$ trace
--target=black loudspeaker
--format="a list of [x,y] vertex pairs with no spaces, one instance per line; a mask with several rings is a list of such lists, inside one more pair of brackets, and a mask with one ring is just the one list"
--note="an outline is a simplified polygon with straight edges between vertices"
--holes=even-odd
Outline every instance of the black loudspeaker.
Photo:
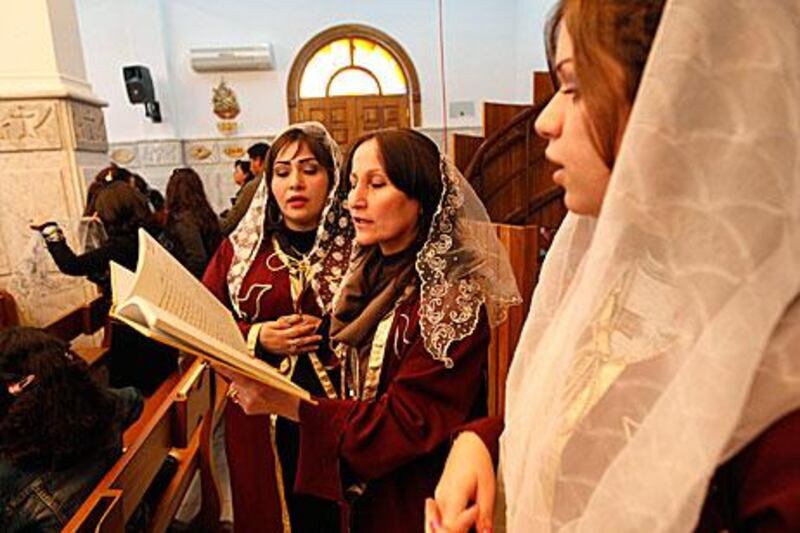
[[129,100],[132,103],[152,102],[156,100],[151,76],[148,68],[140,65],[123,66],[123,75]]

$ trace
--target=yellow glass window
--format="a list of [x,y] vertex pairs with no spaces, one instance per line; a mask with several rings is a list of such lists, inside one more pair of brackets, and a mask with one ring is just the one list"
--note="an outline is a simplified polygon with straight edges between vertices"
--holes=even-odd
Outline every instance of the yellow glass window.
[[384,95],[406,94],[406,81],[401,67],[390,53],[384,48],[376,43],[363,39],[353,39],[353,61],[354,65],[362,67],[373,73],[379,82]]
[[405,94],[407,90],[407,83],[401,67],[391,54],[379,44],[366,39],[356,39],[347,38],[334,41],[319,49],[308,62],[301,77],[300,98],[316,98],[328,96],[359,95],[390,95]]
[[317,51],[305,67],[300,84],[300,97],[305,98],[326,97],[326,90],[329,81],[334,74],[341,69],[350,66],[352,62],[349,39],[342,39],[330,43]]
[[328,91],[328,96],[376,95],[380,95],[380,88],[374,77],[363,70],[351,67],[341,71],[332,78]]

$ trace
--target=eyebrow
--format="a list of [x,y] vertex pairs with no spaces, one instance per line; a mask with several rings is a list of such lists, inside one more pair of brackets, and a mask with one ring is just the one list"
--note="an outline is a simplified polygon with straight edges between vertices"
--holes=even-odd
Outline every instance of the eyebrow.
[[[377,168],[372,168],[363,173],[363,176],[366,178],[377,174],[382,176],[386,176],[385,171],[379,167],[375,167]],[[349,175],[358,179],[358,174],[354,171]]]
[[[317,161],[316,157],[310,156],[312,157],[308,157],[298,160],[298,163],[302,164],[308,162],[312,161],[316,162]],[[274,164],[289,164],[294,160],[278,160],[274,162],[276,163]]]

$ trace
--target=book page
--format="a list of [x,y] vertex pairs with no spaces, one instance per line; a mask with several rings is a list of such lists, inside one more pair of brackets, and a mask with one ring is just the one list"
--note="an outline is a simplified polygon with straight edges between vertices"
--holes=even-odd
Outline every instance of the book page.
[[110,261],[110,273],[112,293],[112,302],[115,306],[122,302],[126,301],[130,296],[135,283],[135,274],[121,265],[114,261]]
[[145,336],[232,369],[288,395],[310,401],[309,393],[289,380],[267,364],[249,355],[246,343],[230,311],[205,287],[144,230],[139,230],[139,256],[136,275],[119,266],[113,270],[112,290],[116,291],[111,316],[129,325]]
[[145,230],[139,229],[139,256],[135,286],[132,293],[162,310],[178,318],[184,323],[242,354],[247,354],[247,345],[230,311],[215,296],[152,237]]

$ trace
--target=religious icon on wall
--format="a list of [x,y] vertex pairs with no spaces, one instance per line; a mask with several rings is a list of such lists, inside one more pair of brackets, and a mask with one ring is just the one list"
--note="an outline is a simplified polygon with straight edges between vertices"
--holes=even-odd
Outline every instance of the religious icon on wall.
[[240,107],[234,91],[226,84],[224,80],[221,80],[218,86],[213,88],[213,94],[212,101],[214,114],[222,120],[217,125],[219,131],[224,135],[230,135],[236,132],[237,124],[233,119],[240,113]]

